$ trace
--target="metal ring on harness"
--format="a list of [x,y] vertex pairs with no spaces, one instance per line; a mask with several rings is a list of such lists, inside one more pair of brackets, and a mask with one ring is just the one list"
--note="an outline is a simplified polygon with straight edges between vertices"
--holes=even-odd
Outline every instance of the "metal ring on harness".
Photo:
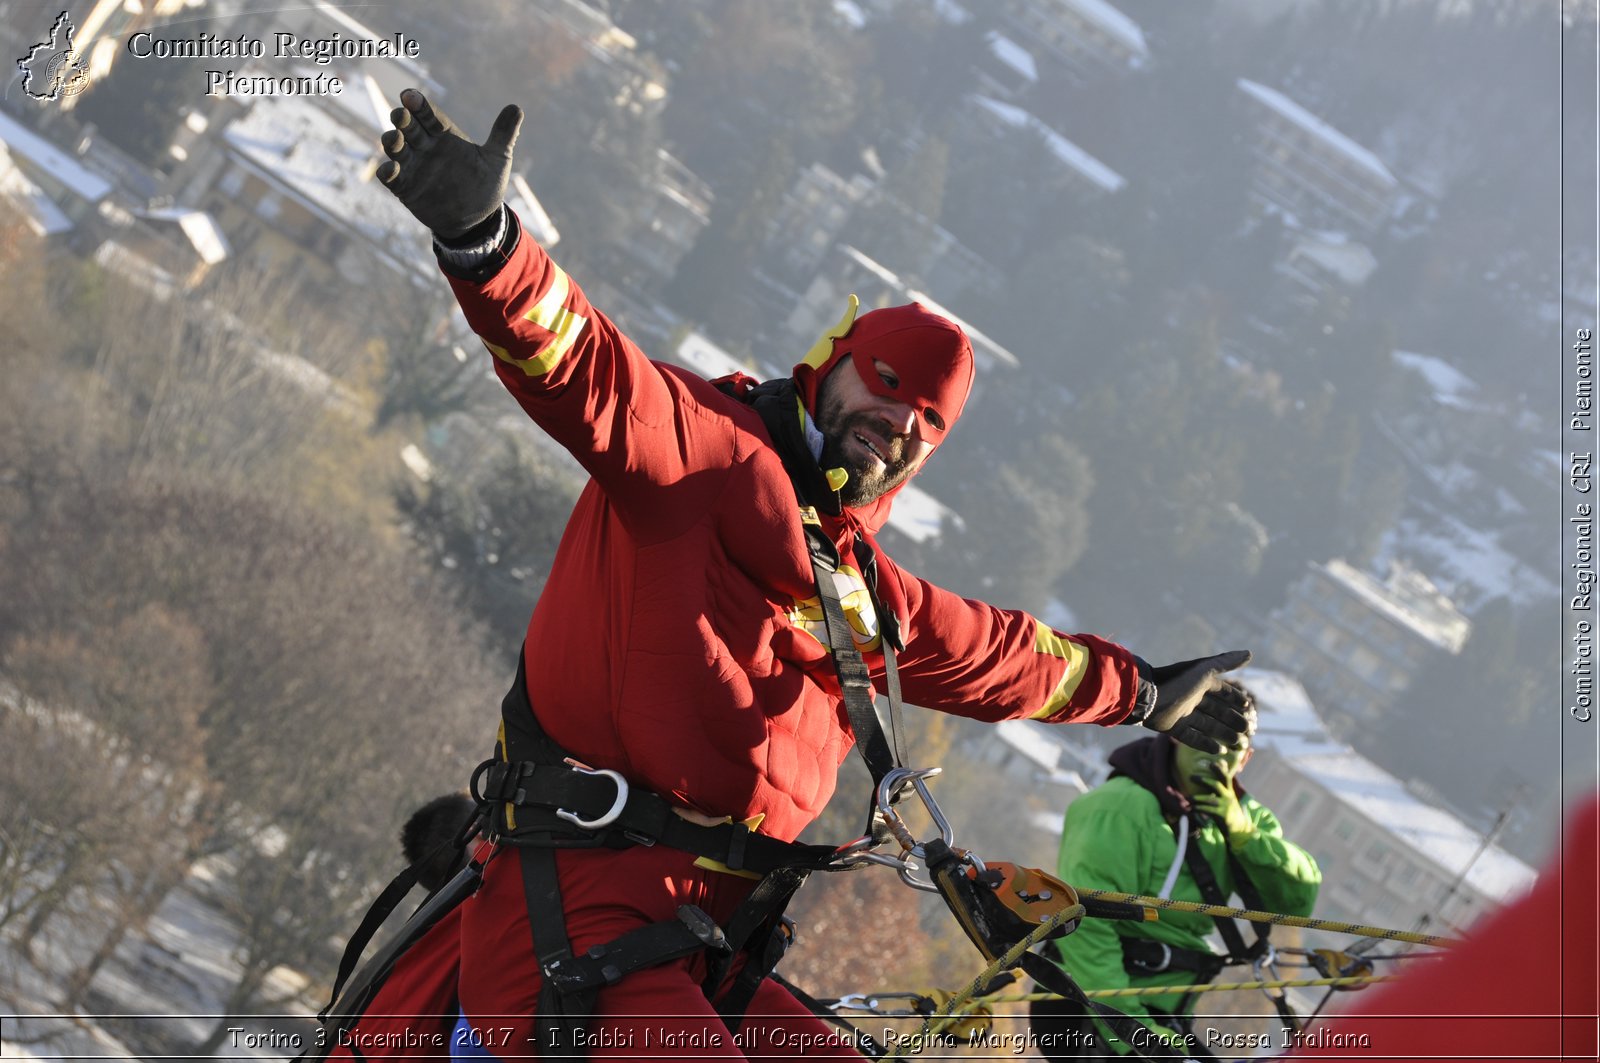
[[1163,973],[1169,969],[1173,955],[1170,945],[1164,942],[1152,941],[1151,943],[1159,946],[1162,951],[1160,960],[1157,964],[1151,965],[1141,960],[1134,961],[1141,970],[1151,973]]
[[578,814],[563,808],[556,809],[554,814],[558,817],[586,830],[596,830],[610,825],[620,816],[627,803],[629,792],[629,783],[619,772],[608,769],[593,769],[570,757],[563,759],[565,763],[582,774],[608,777],[617,787],[617,795],[610,808],[598,817],[591,820],[583,820]]

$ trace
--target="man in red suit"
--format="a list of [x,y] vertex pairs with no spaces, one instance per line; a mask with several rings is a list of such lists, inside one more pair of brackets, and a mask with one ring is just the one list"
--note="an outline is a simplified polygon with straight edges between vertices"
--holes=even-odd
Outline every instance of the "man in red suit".
[[[713,946],[658,958],[657,941],[677,938],[702,915],[734,933],[744,904],[774,880],[789,846],[832,796],[837,769],[854,742],[884,744],[851,722],[851,699],[898,687],[908,703],[979,719],[1145,725],[1212,750],[1231,743],[1246,721],[1219,675],[1249,659],[1242,651],[1154,669],[1107,639],[1058,632],[1028,614],[964,599],[898,567],[876,542],[896,493],[936,450],[962,413],[975,374],[971,345],[959,326],[918,304],[846,315],[783,380],[759,383],[741,375],[714,383],[645,357],[524,231],[501,200],[522,115],[508,106],[480,146],[410,89],[384,138],[383,182],[435,236],[435,252],[466,316],[514,399],[590,473],[527,631],[518,681],[504,708],[507,770],[491,773],[499,847],[477,892],[424,942],[424,955],[444,936],[459,944],[456,992],[470,1048],[503,1057],[559,1048],[612,1057],[856,1053],[770,978],[746,978],[743,1026],[723,1017],[742,968],[760,973],[754,958],[727,962]],[[377,1012],[428,1011],[411,987],[439,988],[403,965],[359,1029],[378,1031]],[[559,785],[596,790],[596,811],[534,810],[530,790],[554,771]],[[658,834],[627,828],[623,802],[647,801],[667,823]],[[558,1031],[555,1014],[583,1013]],[[539,763],[519,777],[515,762]]]

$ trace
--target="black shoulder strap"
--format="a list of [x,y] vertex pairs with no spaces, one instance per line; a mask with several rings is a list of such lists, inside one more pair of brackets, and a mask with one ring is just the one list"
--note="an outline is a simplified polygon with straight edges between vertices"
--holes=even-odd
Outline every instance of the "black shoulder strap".
[[1024,972],[1048,991],[1078,1004],[1085,1013],[1100,1019],[1127,1048],[1126,1059],[1145,1060],[1152,1058],[1144,1050],[1151,1042],[1150,1030],[1143,1023],[1112,1007],[1087,997],[1082,989],[1064,969],[1038,953],[1030,951],[1019,956],[1019,965]]
[[903,720],[903,702],[896,653],[903,645],[898,615],[885,608],[878,590],[879,572],[876,551],[864,536],[858,536],[854,548],[858,565],[867,585],[877,617],[885,666],[885,696],[889,718],[889,737],[895,764],[904,764],[906,750]]
[[[1227,907],[1229,899],[1222,891],[1215,874],[1197,842],[1200,826],[1199,817],[1190,812],[1189,844],[1185,848],[1184,859],[1207,904]],[[1213,919],[1228,951],[1227,963],[1249,963],[1266,952],[1271,929],[1270,924],[1252,924],[1256,935],[1255,943],[1247,946],[1236,922],[1232,918],[1218,916]],[[1235,888],[1249,908],[1260,909],[1261,899],[1253,884],[1229,851],[1228,858],[1235,882]]]
[[[831,652],[840,681],[842,696],[857,748],[870,771],[875,788],[889,771],[898,766],[898,761],[888,742],[875,702],[868,669],[857,646],[832,577],[840,565],[837,549],[823,530],[814,510],[803,506],[801,514]],[[883,644],[887,660],[893,651],[886,638]]]

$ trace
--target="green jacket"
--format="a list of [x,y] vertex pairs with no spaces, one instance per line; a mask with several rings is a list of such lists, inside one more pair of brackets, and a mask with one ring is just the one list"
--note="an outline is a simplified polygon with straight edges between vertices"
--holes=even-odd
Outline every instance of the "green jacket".
[[[1157,896],[1175,863],[1179,866],[1170,899],[1205,902],[1193,876],[1178,854],[1175,814],[1169,816],[1154,792],[1127,775],[1119,775],[1077,799],[1067,809],[1058,866],[1059,876],[1071,886]],[[1216,926],[1211,916],[1163,911],[1159,922],[1145,923],[1088,919],[1059,943],[1065,968],[1085,990],[1161,985],[1188,986],[1198,980],[1194,972],[1176,971],[1134,977],[1124,969],[1121,936],[1140,937],[1188,949],[1213,951],[1207,939]],[[1285,839],[1277,818],[1247,793],[1240,803],[1258,827],[1257,834],[1233,854],[1256,887],[1267,910],[1301,916],[1310,915],[1322,877],[1309,853]],[[1231,895],[1235,887],[1224,834],[1210,817],[1194,817],[1203,826],[1189,835],[1189,845],[1198,844],[1222,889]],[[1183,993],[1150,997],[1114,998],[1103,1001],[1156,1028],[1147,1008],[1173,1013],[1180,1006]],[[1254,931],[1241,925],[1246,942],[1254,940]],[[1158,736],[1141,742],[1166,742]],[[1170,807],[1174,795],[1164,795]]]

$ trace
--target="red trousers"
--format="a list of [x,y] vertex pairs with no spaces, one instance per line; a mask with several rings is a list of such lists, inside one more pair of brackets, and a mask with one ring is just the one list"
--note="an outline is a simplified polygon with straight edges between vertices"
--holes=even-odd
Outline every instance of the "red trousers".
[[[524,897],[518,852],[505,847],[488,863],[482,888],[408,953],[347,1042],[368,1058],[398,1055],[448,1057],[456,1006],[471,1024],[473,1045],[500,1059],[539,1058],[533,1015],[541,984]],[[821,1021],[777,984],[767,980],[757,992],[737,1035],[730,1031],[700,988],[708,961],[704,952],[634,972],[598,994],[585,1045],[591,1060],[802,1056],[811,1058],[860,1059],[844,1032]],[[555,850],[570,942],[576,954],[649,923],[675,920],[678,906],[693,903],[723,926],[755,884],[753,879],[696,867],[694,856],[662,846],[621,849]],[[454,966],[455,980],[444,976]]]

